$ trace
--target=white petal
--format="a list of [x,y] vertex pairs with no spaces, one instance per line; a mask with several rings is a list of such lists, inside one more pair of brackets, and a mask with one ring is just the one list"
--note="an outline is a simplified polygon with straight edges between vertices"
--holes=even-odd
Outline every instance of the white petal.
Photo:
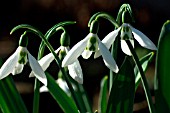
[[[120,26],[119,28],[109,33],[102,41],[102,43],[108,48],[106,49],[110,49],[111,46],[115,40],[117,35],[118,35],[119,32],[121,28]],[[101,55],[100,50],[99,50],[95,52],[94,57],[95,58],[99,57]]]
[[115,39],[119,32],[121,28],[120,26],[119,28],[109,33],[102,41],[103,44],[109,49],[115,40]]
[[91,35],[92,34],[89,34],[85,37],[87,38],[85,38],[79,42],[74,46],[73,47],[67,54],[64,58],[62,62],[62,67],[63,67],[67,66],[71,64],[81,55],[85,48],[87,44],[87,42],[89,38]]
[[[48,54],[39,60],[38,62],[42,68],[44,72],[47,68],[48,68],[50,64],[54,59],[54,57],[52,53],[50,53]],[[57,54],[61,48],[60,46],[57,50],[55,50],[56,55]],[[34,75],[32,71],[29,76],[30,77],[34,77]]]
[[36,59],[28,52],[28,57],[30,66],[33,72],[33,73],[38,80],[42,82],[46,87],[47,85],[47,79],[45,74],[43,70]]
[[99,41],[99,48],[104,61],[105,65],[110,69],[116,73],[119,71],[118,67],[115,61],[109,51],[103,43]]
[[138,41],[141,46],[146,48],[149,49],[153,50],[157,50],[157,48],[153,42],[144,34],[140,31],[136,29],[131,26],[130,26],[132,30],[133,35],[134,33],[134,38]]
[[[121,48],[124,53],[130,56],[132,55],[130,50],[125,40],[121,40]],[[130,40],[131,43],[134,48],[134,40]]]
[[24,67],[24,64],[19,64],[18,61],[12,73],[14,75],[21,73]]
[[92,52],[93,51],[85,50],[84,50],[82,54],[82,57],[85,59],[87,59],[91,56]]
[[69,89],[66,82],[62,79],[60,78],[59,77],[56,81],[57,83],[64,92],[69,93],[70,93]]
[[78,83],[83,84],[83,75],[82,70],[80,64],[78,60],[76,60],[73,64],[69,65],[68,66],[69,73],[72,78],[78,82]]
[[2,79],[9,75],[11,72],[12,74],[12,72],[14,69],[18,61],[19,56],[18,52],[20,48],[18,47],[16,51],[15,50],[14,54],[11,55],[2,66],[0,70],[0,79]]
[[48,88],[46,86],[42,86],[41,88],[40,86],[40,90],[41,94],[43,92],[48,92]]
[[[42,58],[38,61],[40,65],[44,71],[48,68],[50,64],[54,59],[54,57],[52,53],[50,53],[48,54]],[[55,51],[56,55],[59,51],[60,49],[60,47]]]
[[101,54],[99,49],[95,52],[94,57],[94,58],[98,58]]

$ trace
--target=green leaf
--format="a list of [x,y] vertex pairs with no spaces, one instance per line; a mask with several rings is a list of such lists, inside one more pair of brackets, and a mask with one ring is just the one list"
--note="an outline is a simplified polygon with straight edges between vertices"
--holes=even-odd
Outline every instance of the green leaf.
[[99,109],[98,107],[100,113],[105,113],[107,108],[107,101],[108,87],[107,88],[108,80],[108,76],[105,76],[101,81],[100,91],[99,102],[99,107],[98,105]]
[[50,93],[57,102],[62,109],[65,113],[78,113],[78,110],[75,103],[74,102],[72,98],[68,97],[68,95],[58,86],[53,78],[47,73],[46,74],[48,81],[48,83],[47,88],[48,88]]
[[135,77],[133,67],[130,61],[130,58],[132,57],[126,57],[123,64],[120,69],[118,74],[117,74],[113,83],[113,84],[109,98],[108,103],[108,105],[106,113],[132,113],[133,111],[133,107],[135,92]]
[[154,84],[155,92],[155,101],[156,109],[157,113],[170,113],[170,67],[169,69],[170,65],[170,20],[166,21],[163,26],[159,37],[158,46],[158,50],[156,58],[156,72]]
[[[147,54],[140,59],[140,63],[141,63],[143,71],[145,72],[147,69],[149,64],[152,60],[154,55],[154,52],[151,52]],[[136,77],[135,80],[135,92],[137,88],[138,88],[139,84],[141,81],[141,75],[137,67],[138,66],[135,66],[134,71]]]
[[12,76],[8,76],[2,80],[0,80],[0,90],[1,88],[0,95],[0,100],[1,98],[0,105],[1,107],[3,112],[6,113],[28,113],[28,112],[24,103],[21,97],[21,96],[17,90],[15,86],[15,84],[12,78],[10,77]]

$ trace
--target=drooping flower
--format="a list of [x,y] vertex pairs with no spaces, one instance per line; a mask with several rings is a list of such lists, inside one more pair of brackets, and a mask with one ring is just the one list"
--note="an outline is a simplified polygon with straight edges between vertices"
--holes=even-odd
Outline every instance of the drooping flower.
[[[58,78],[56,81],[56,82],[60,87],[61,89],[67,93],[69,93],[69,89],[66,82],[61,78]],[[40,92],[48,92],[48,88],[46,86],[42,86],[40,89]]]
[[[68,65],[68,70],[71,77],[78,82],[78,83],[83,84],[83,75],[82,70],[80,64],[78,60],[76,60],[72,63],[74,64]],[[44,71],[46,70],[54,59],[54,57],[52,53],[50,53],[48,54],[38,61]],[[64,53],[62,54],[67,54],[69,50],[69,47],[61,46],[55,51],[56,54],[60,52],[61,54]],[[31,71],[30,77],[34,76],[32,72]]]
[[106,66],[113,71],[117,73],[118,71],[119,70],[117,65],[115,61],[109,51],[106,47],[100,40],[97,35],[98,34],[90,33],[84,38],[84,39],[79,42],[74,46],[73,47],[67,54],[64,58],[62,62],[62,67],[68,66],[69,65],[75,62],[80,55],[82,55],[83,58],[88,59],[92,54],[92,52],[95,52],[94,58],[97,58],[96,51],[100,51],[101,54],[103,58],[103,60]]
[[30,54],[26,47],[19,46],[14,53],[14,54],[11,55],[2,66],[0,70],[0,79],[2,79],[9,75],[11,72],[14,75],[21,73],[25,64],[28,62],[29,62],[31,68],[33,73],[37,79],[41,81],[46,87],[47,85],[47,79],[45,74],[43,70],[36,59]]
[[[63,91],[67,94],[69,95],[67,96],[71,96],[71,93],[66,82],[66,81],[61,78],[58,78],[56,81],[56,82]],[[46,86],[42,86],[40,89],[41,94],[43,92],[48,92],[48,88]],[[75,91],[76,89],[76,87],[73,83],[72,85],[74,89]]]
[[134,48],[134,37],[140,45],[145,48],[153,50],[157,50],[157,48],[153,42],[144,34],[140,31],[131,26],[130,24],[125,23],[117,29],[109,33],[102,41],[106,46],[109,49],[115,40],[115,39],[119,32],[120,32],[121,42],[121,48],[124,53],[128,55],[131,55],[131,53],[127,44],[125,40],[130,40],[131,43]]

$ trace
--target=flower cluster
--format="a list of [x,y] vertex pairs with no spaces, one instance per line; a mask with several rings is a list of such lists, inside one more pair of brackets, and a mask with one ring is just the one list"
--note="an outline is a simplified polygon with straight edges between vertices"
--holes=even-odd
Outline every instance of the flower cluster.
[[[156,46],[153,43],[148,37],[138,30],[132,27],[130,24],[125,23],[122,25],[117,29],[111,32],[110,32],[101,42],[97,34],[90,32],[85,38],[79,42],[69,51],[69,47],[61,46],[56,50],[56,55],[59,51],[61,52],[65,52],[66,54],[62,62],[62,67],[64,67],[68,66],[69,73],[71,77],[81,84],[83,83],[83,76],[81,67],[79,62],[77,58],[78,58],[81,54],[84,59],[88,59],[92,54],[92,52],[95,52],[94,57],[95,58],[100,57],[98,56],[102,55],[105,65],[112,71],[117,73],[119,69],[109,50],[109,49],[114,42],[114,41],[120,31],[121,43],[121,48],[124,53],[128,55],[131,55],[131,51],[129,49],[128,45],[126,44],[126,40],[130,40],[134,48],[134,41],[133,37],[137,40],[142,47],[153,50],[157,50]],[[37,77],[40,81],[46,85],[47,85],[47,80],[44,71],[48,68],[50,64],[54,59],[54,57],[52,53],[49,54],[45,56],[40,60],[37,62],[35,58],[29,53],[26,47],[19,46],[14,54],[10,56],[0,69],[0,79],[2,79],[9,75],[11,73],[14,75],[21,73],[25,64],[26,64],[28,60],[32,70],[30,77],[34,77],[33,76]],[[28,59],[27,61],[27,57],[28,55]]]

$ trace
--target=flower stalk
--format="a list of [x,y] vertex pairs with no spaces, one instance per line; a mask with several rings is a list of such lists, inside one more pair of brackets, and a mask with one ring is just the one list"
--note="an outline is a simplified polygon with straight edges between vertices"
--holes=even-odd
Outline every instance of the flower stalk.
[[139,59],[136,53],[133,48],[132,44],[131,44],[130,40],[126,40],[126,42],[131,52],[135,62],[138,68],[141,75],[141,81],[143,86],[147,101],[150,113],[156,113],[155,110],[154,105],[152,99],[152,98],[148,84],[144,73],[140,63],[139,60]]
[[[40,93],[39,91],[40,87],[40,82],[35,78],[34,88],[34,92],[33,105],[33,113],[39,113],[39,107]],[[50,29],[49,29],[45,35],[44,36],[46,39],[47,40],[56,32],[60,30],[63,30],[64,31],[63,27],[60,26],[62,26],[72,24],[76,23],[75,22],[69,21],[67,22],[62,22],[55,25]],[[44,55],[45,45],[44,41],[41,41],[41,43],[39,47],[38,58],[36,59],[40,60]]]

